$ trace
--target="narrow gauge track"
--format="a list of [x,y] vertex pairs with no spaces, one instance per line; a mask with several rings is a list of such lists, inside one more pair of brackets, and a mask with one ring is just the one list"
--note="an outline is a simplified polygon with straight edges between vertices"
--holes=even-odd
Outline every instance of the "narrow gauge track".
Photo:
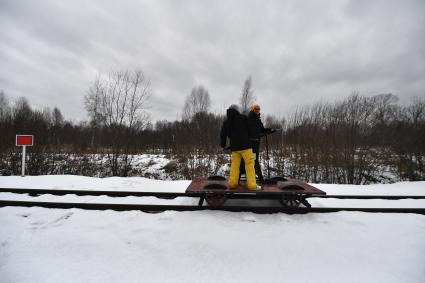
[[[134,204],[84,203],[56,202],[22,201],[4,200],[0,200],[0,207],[12,206],[31,207],[58,208],[65,209],[76,208],[88,210],[111,210],[122,211],[137,210],[147,212],[162,212],[167,210],[182,211],[216,210],[238,212],[246,211],[258,213],[284,213],[293,214],[316,213],[323,213],[343,211],[356,211],[367,212],[390,213],[413,213],[425,215],[425,208],[367,208],[333,207],[329,208],[325,207],[314,207],[310,208],[304,207],[270,207],[248,206],[223,206],[217,207],[193,205],[156,205]],[[93,195],[97,196],[104,195],[112,197],[139,196],[152,196],[160,198],[170,199],[178,197],[199,197],[199,194],[174,193],[164,192],[142,192],[120,191],[99,191],[77,190],[57,190],[35,189],[22,189],[0,188],[0,192],[20,193],[28,194],[32,196],[36,196],[44,194],[60,195],[73,194],[81,196],[84,195]],[[362,195],[358,196],[354,195],[327,195],[313,196],[310,197],[351,199],[425,199],[425,196],[394,196]],[[239,194],[234,196],[230,194],[228,198],[253,198],[258,199],[262,197],[254,194]]]
[[[60,195],[74,194],[80,196],[99,196],[104,195],[110,197],[121,197],[134,196],[138,197],[151,196],[166,199],[173,199],[177,197],[199,197],[199,194],[193,194],[170,192],[151,192],[129,191],[112,191],[90,190],[67,190],[39,189],[13,188],[0,188],[0,192],[5,192],[21,194],[28,194],[35,197],[43,194]],[[325,198],[348,199],[381,199],[388,200],[411,199],[425,199],[425,195],[352,195],[311,195],[310,198]],[[249,198],[256,199],[269,198],[268,194],[258,195],[251,193],[232,195],[234,194],[229,193],[228,198],[233,198],[242,199]]]
[[315,207],[311,208],[297,207],[267,207],[245,206],[222,206],[218,207],[191,205],[152,205],[130,204],[113,204],[91,203],[74,203],[52,202],[42,202],[16,201],[0,200],[0,207],[12,206],[29,207],[34,207],[55,208],[66,209],[75,208],[87,210],[104,210],[127,211],[136,210],[153,213],[167,211],[165,210],[184,211],[215,210],[223,211],[240,212],[269,213],[283,213],[294,214],[317,213],[324,213],[344,211],[357,211],[364,212],[387,213],[413,213],[425,215],[425,208],[337,208]]

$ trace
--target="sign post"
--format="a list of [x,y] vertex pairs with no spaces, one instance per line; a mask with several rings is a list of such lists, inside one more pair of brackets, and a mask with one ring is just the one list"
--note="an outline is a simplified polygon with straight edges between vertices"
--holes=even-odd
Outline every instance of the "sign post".
[[16,135],[16,146],[22,146],[22,172],[21,176],[24,177],[25,175],[25,162],[26,150],[26,146],[33,146],[34,136],[32,135]]

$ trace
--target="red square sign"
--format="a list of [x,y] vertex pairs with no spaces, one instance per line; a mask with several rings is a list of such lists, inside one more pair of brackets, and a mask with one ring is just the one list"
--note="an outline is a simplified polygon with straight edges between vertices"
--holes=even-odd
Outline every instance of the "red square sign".
[[16,146],[33,146],[33,135],[16,135]]

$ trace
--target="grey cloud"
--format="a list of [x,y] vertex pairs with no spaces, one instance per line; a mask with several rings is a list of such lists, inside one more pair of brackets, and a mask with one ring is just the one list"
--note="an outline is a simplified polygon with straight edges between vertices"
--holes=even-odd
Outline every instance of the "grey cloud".
[[67,118],[84,119],[83,98],[90,84],[98,74],[114,70],[142,68],[152,83],[153,94],[150,111],[155,120],[178,118],[185,99],[194,85],[203,84],[211,94],[214,111],[222,111],[227,105],[238,102],[243,83],[248,75],[252,75],[254,92],[264,111],[277,114],[287,113],[298,104],[310,103],[318,99],[331,100],[347,96],[355,89],[367,94],[390,92],[404,97],[425,95],[425,1],[341,1],[337,0],[319,1],[171,1],[0,1],[0,88],[13,97],[24,95],[35,105],[58,106]]

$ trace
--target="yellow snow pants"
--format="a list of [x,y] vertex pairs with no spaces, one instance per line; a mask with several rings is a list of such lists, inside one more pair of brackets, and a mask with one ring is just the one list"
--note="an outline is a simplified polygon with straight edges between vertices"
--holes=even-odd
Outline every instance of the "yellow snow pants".
[[247,181],[247,185],[248,189],[255,189],[256,187],[255,171],[254,167],[255,161],[253,156],[253,152],[251,148],[247,149],[238,151],[232,151],[231,160],[230,174],[229,181],[229,189],[233,189],[237,188],[239,180],[240,167],[242,157],[245,163],[245,168]]

